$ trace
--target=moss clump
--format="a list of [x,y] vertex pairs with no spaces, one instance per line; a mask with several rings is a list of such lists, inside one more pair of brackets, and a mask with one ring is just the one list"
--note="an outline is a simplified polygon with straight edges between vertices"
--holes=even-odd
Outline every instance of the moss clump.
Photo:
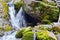
[[0,27],[0,31],[4,31],[4,28]]
[[19,0],[19,2],[15,2],[14,6],[15,6],[16,11],[18,12],[21,6],[24,10],[24,4],[23,0]]
[[46,19],[42,20],[42,23],[45,24],[50,24],[52,23],[48,20],[44,20]]
[[23,34],[27,32],[32,31],[32,29],[33,28],[29,27],[25,29],[23,33]]
[[24,28],[20,30],[16,33],[15,37],[18,38],[22,38],[24,30],[26,29]]
[[32,31],[32,28],[30,27],[26,28],[23,28],[16,33],[16,38],[22,38],[23,37],[23,33],[24,34],[27,32]]
[[33,38],[34,33],[32,32],[26,32],[22,38],[22,40],[33,40],[34,36]]
[[4,30],[7,31],[8,31],[12,30],[11,26],[7,25],[6,24]]
[[53,38],[49,36],[47,31],[45,31],[41,30],[43,31],[38,31],[36,32],[37,40],[56,40],[54,39]]

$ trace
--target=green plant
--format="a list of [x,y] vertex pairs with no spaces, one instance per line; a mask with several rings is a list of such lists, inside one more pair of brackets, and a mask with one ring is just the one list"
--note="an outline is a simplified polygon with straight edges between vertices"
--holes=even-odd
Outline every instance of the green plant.
[[55,6],[57,4],[54,2],[49,2],[49,5]]

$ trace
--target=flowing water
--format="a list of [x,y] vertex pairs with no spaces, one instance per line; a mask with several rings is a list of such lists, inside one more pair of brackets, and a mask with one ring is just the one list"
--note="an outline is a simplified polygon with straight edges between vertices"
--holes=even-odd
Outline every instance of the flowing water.
[[[9,13],[10,17],[10,21],[13,29],[16,29],[17,30],[21,28],[19,27],[26,26],[25,19],[24,18],[24,14],[21,13],[23,13],[22,6],[17,14],[16,13],[17,12],[15,12],[13,0],[9,1],[11,2],[8,2]],[[2,37],[0,37],[0,40],[19,40],[21,39],[17,39],[15,38],[16,32],[17,31],[12,31],[4,33],[4,36]],[[17,15],[15,17],[15,13]]]
[[34,29],[33,28],[34,36],[33,40],[36,40],[36,33]]
[[[13,28],[17,28],[18,29],[23,26],[26,26],[26,24],[23,11],[22,6],[17,14],[16,13],[14,7],[13,1],[12,1],[7,5],[9,5],[9,9],[10,21],[12,25]],[[14,15],[16,14],[16,16]]]
[[[15,38],[15,36],[17,31],[16,30],[20,29],[21,27],[26,27],[26,22],[25,21],[23,10],[22,7],[20,8],[19,12],[16,14],[15,9],[14,9],[14,3],[13,3],[13,0],[11,0],[10,2],[8,2],[9,14],[10,15],[10,21],[13,29],[16,29],[16,30],[12,30],[13,31],[5,32],[3,37],[0,37],[0,40],[21,40],[21,39],[17,39],[17,38]],[[34,32],[34,37],[33,40],[36,40],[36,33],[35,33],[35,30],[32,31]],[[15,14],[16,14],[16,15]]]

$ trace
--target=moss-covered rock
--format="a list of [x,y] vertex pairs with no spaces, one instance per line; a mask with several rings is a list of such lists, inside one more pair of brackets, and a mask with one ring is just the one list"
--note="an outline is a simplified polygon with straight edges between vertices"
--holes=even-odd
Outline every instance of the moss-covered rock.
[[23,34],[27,32],[32,31],[32,29],[33,28],[29,27],[25,29],[23,33]]
[[[29,2],[26,0],[28,2],[26,3],[27,7],[25,11],[28,13],[26,14],[28,14],[32,17],[39,20],[41,24],[45,24],[49,24],[53,22],[57,22],[58,20],[59,14],[59,10],[55,5],[57,4],[53,2],[46,2],[48,1],[44,2],[46,1],[44,0],[38,2],[34,1],[33,2]],[[27,3],[28,3],[28,4],[27,5]],[[42,22],[43,22],[44,23],[42,23]]]
[[33,30],[31,29],[33,28],[29,27],[27,28],[23,28],[16,33],[16,38],[22,38],[25,33]]
[[53,26],[55,27],[51,27],[53,28],[51,29],[54,34],[60,34],[60,27],[56,26]]
[[26,32],[22,38],[22,40],[33,40],[34,36],[33,38],[34,33],[32,32]]
[[15,37],[18,38],[22,38],[23,37],[23,33],[25,29],[26,28],[24,28],[20,30],[16,33]]
[[[36,36],[36,40],[57,40],[55,36],[52,32],[50,32],[46,29],[42,27],[38,27],[40,28],[35,29],[37,28],[34,28],[35,30],[36,35],[35,33]],[[34,30],[30,27],[26,28],[23,28],[17,32],[16,36],[15,34],[16,38],[22,38],[22,40],[33,40],[34,38],[34,32],[31,30]],[[53,36],[52,37],[52,35],[53,35]]]
[[37,40],[56,40],[54,38],[50,37],[48,32],[46,31],[38,31],[36,32]]
[[12,29],[13,28],[9,25],[5,25],[5,26],[4,30],[7,31],[11,31]]

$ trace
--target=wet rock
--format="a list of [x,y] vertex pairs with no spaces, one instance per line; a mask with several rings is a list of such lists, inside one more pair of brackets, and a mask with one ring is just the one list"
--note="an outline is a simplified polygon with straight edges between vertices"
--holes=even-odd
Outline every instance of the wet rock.
[[57,40],[56,36],[53,34],[55,33],[49,32],[49,36],[55,39],[56,40]]
[[60,34],[56,35],[57,39],[58,40],[60,40]]
[[4,32],[2,31],[0,31],[0,36],[1,38],[4,34]]

